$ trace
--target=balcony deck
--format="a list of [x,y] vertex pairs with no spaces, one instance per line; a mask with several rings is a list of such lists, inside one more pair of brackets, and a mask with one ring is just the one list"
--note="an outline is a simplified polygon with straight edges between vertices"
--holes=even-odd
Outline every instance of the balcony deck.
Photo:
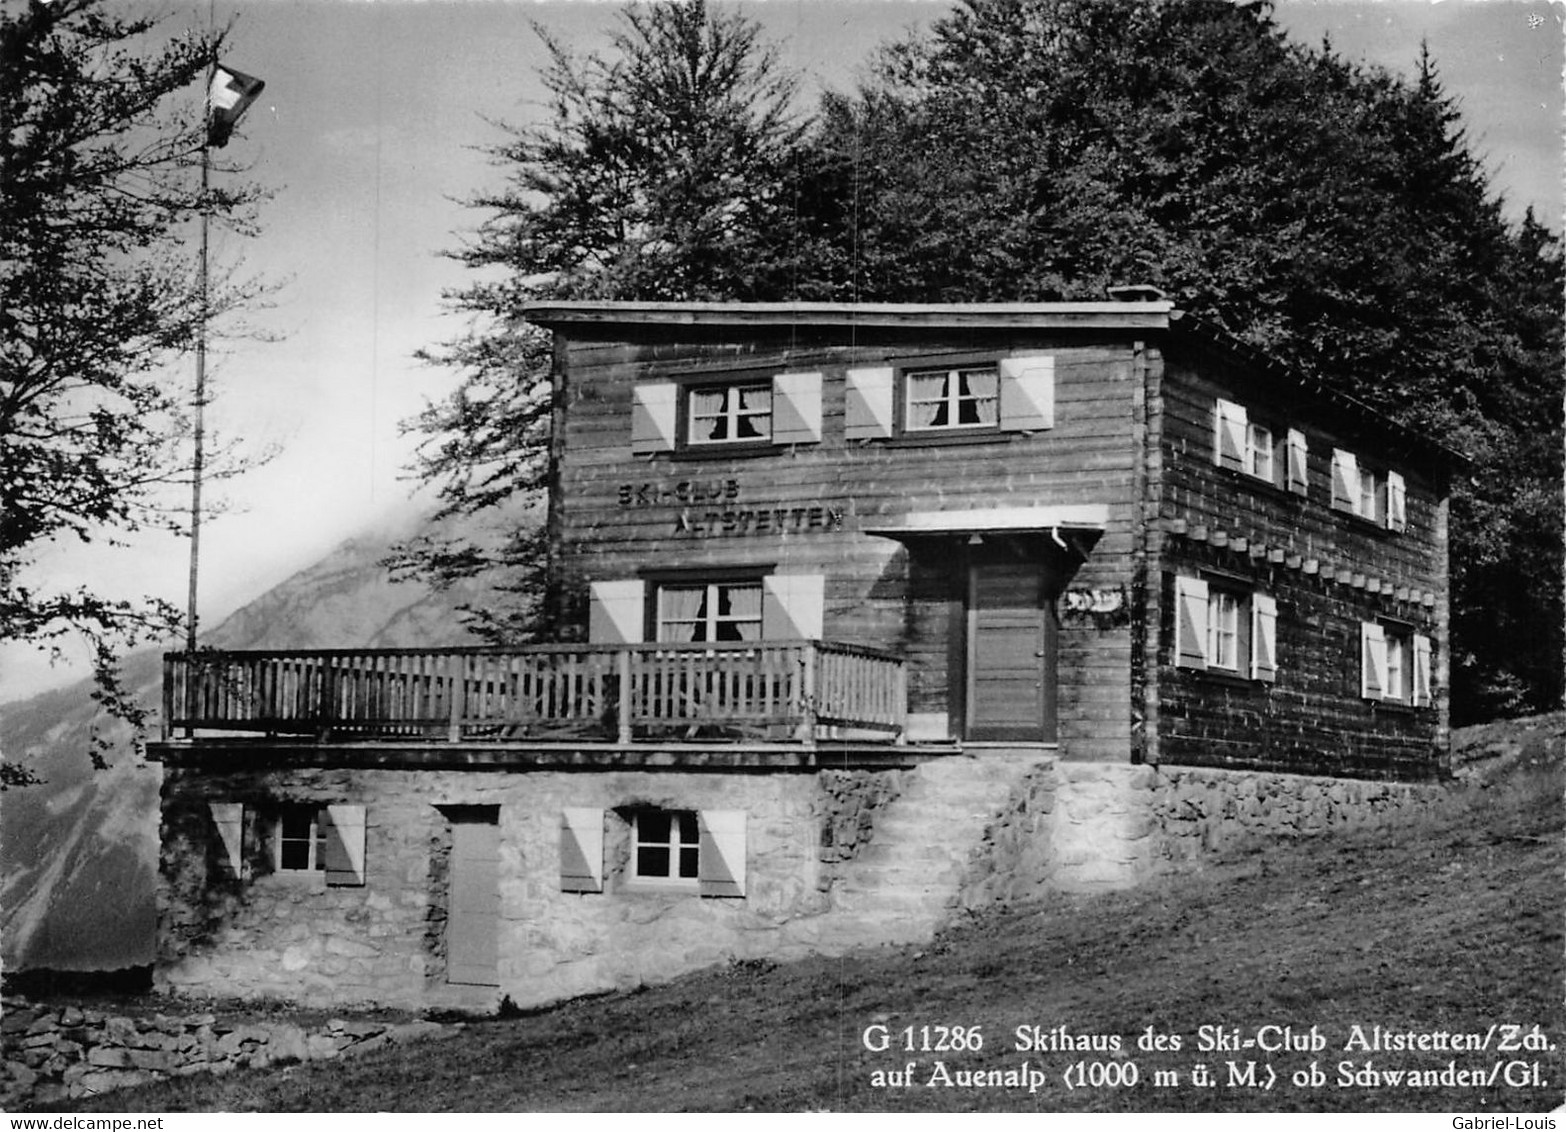
[[799,641],[560,645],[495,648],[212,651],[164,656],[164,741],[201,732],[351,744],[438,742],[467,746],[528,744],[613,745],[740,742],[811,747],[824,738],[902,744],[907,721],[904,662],[887,652],[839,642]]

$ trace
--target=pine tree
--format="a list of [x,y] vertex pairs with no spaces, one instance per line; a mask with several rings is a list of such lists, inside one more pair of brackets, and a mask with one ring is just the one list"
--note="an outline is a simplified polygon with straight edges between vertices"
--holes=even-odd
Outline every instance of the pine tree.
[[1189,309],[1295,368],[1475,457],[1472,473],[1458,477],[1453,496],[1454,720],[1553,706],[1561,696],[1560,415],[1561,299],[1559,238],[1532,220],[1510,227],[1463,135],[1461,119],[1426,50],[1411,81],[1288,41],[1263,4],[1234,5],[1222,0],[969,0],[924,36],[892,47],[857,94],[827,100],[812,159],[836,208],[823,213],[816,236],[835,242],[840,286],[865,301],[1098,299],[1112,283],[1156,283]]
[[794,114],[795,84],[743,14],[712,14],[703,3],[668,2],[625,11],[608,56],[574,57],[539,28],[552,60],[544,73],[551,111],[542,126],[502,127],[508,138],[488,152],[506,177],[500,192],[477,194],[467,203],[487,215],[473,243],[453,255],[481,278],[447,297],[472,322],[468,333],[425,355],[425,360],[460,373],[458,386],[409,424],[424,437],[416,474],[439,489],[440,517],[477,516],[478,534],[428,536],[404,545],[392,562],[396,572],[444,584],[480,575],[496,579],[506,599],[468,610],[472,629],[498,642],[530,640],[541,628],[532,601],[542,560],[539,533],[518,525],[506,505],[536,495],[544,477],[549,419],[549,346],[543,334],[514,325],[520,302],[533,298],[677,300],[777,298],[804,275],[809,244],[795,228],[796,158],[806,126]]

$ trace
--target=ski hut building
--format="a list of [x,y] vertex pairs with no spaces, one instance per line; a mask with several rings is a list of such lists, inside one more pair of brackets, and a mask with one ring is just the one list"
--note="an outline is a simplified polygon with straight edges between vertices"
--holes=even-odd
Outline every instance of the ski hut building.
[[546,603],[558,643],[520,648],[170,655],[166,670],[162,882],[159,978],[169,987],[422,1005],[509,998],[520,1005],[644,981],[727,959],[802,954],[927,936],[953,909],[1040,890],[1127,885],[1221,843],[1387,818],[1440,788],[1447,741],[1447,483],[1458,456],[1307,380],[1146,292],[1119,301],[1051,304],[895,305],[538,302],[522,314],[554,335]]

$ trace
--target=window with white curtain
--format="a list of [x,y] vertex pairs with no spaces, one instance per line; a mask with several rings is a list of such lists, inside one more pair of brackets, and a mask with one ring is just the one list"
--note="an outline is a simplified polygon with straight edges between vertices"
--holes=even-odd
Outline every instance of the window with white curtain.
[[908,372],[906,376],[906,401],[905,430],[910,431],[925,431],[946,429],[996,427],[999,422],[999,372],[994,366]]
[[744,442],[766,442],[772,439],[772,385],[770,381],[764,383],[693,387],[688,392],[688,423],[687,442],[692,445]]
[[657,639],[670,642],[749,641],[761,639],[763,585],[758,581],[666,585],[660,586],[658,596]]

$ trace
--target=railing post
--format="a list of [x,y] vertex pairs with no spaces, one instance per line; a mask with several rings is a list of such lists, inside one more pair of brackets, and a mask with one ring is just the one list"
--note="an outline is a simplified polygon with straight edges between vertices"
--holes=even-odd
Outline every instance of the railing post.
[[454,654],[447,657],[446,671],[449,714],[448,740],[454,744],[461,739],[462,719],[466,701],[466,657]]
[[163,711],[161,726],[161,738],[167,742],[172,736],[172,711],[174,699],[173,686],[174,661],[171,655],[166,653],[163,660],[163,689],[162,693]]
[[908,693],[906,664],[897,660],[893,665],[894,678],[893,683],[893,721],[896,726],[895,741],[896,745],[905,745],[907,741],[907,714]]
[[630,647],[623,647],[616,650],[616,662],[618,686],[616,713],[617,717],[617,743],[628,746],[632,740],[631,715],[632,685],[632,660]]
[[332,657],[329,653],[321,658],[320,669],[319,698],[317,708],[317,733],[320,740],[324,741],[330,737],[336,700],[336,675]]
[[814,746],[816,741],[817,693],[817,682],[816,659],[817,646],[815,642],[806,642],[803,647],[802,672],[802,720],[800,734],[802,741],[809,746]]

